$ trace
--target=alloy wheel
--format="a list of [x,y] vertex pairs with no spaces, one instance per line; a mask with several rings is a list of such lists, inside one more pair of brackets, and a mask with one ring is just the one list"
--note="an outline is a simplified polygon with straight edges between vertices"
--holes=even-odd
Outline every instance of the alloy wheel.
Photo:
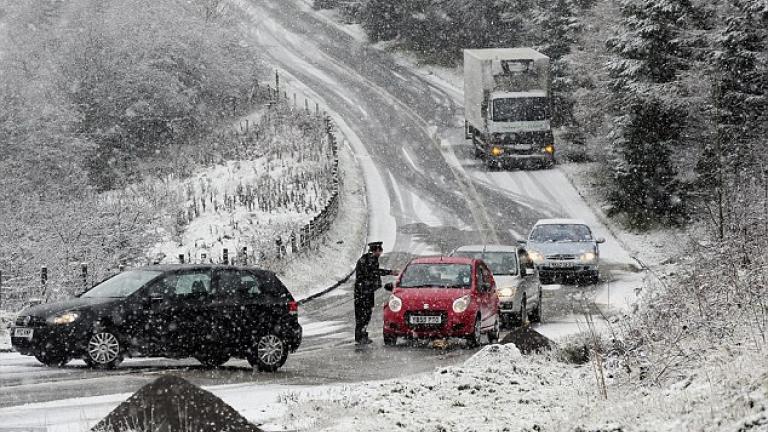
[[257,355],[261,363],[267,366],[276,366],[281,360],[285,351],[285,347],[283,342],[279,337],[270,334],[263,337],[259,340],[257,347]]
[[90,359],[97,364],[102,365],[107,365],[117,360],[120,354],[120,346],[119,342],[114,334],[107,332],[100,332],[92,335],[89,341],[87,351]]

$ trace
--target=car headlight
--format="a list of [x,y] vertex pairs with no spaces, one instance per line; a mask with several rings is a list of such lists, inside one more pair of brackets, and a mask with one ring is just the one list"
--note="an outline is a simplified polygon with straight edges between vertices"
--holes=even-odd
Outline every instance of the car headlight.
[[528,254],[529,258],[536,264],[540,263],[544,261],[544,257],[541,253],[534,251],[529,251]]
[[396,296],[392,296],[389,301],[388,303],[389,309],[393,312],[398,312],[401,310],[402,306],[402,300]]
[[471,300],[469,296],[464,296],[458,299],[456,299],[453,303],[452,308],[455,313],[461,313],[465,312],[468,308],[470,304]]
[[513,287],[505,287],[499,290],[499,296],[502,297],[512,297],[516,294],[516,289]]
[[581,255],[580,259],[584,262],[593,262],[595,261],[597,256],[595,253],[591,252],[586,252]]
[[60,325],[69,324],[77,320],[80,315],[76,312],[66,312],[54,316],[49,318],[48,322],[55,325]]

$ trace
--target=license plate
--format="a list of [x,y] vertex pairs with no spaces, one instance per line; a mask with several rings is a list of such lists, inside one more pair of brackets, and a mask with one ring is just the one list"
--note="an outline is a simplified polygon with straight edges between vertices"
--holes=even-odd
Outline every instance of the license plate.
[[439,316],[410,316],[410,324],[441,324],[442,320],[442,317],[438,315]]
[[552,267],[563,268],[567,268],[575,266],[574,265],[574,263],[570,262],[552,262],[547,264],[551,266]]
[[513,144],[513,149],[518,150],[530,150],[532,149],[532,145],[528,144],[515,144],[514,146]]
[[17,338],[24,338],[31,339],[33,336],[33,329],[31,328],[16,328],[15,327],[13,336]]

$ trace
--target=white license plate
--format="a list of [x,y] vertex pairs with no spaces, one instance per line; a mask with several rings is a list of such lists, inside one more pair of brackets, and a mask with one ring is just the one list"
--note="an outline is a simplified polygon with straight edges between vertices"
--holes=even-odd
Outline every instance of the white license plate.
[[532,145],[528,144],[515,144],[514,146],[513,144],[513,149],[518,150],[530,150],[532,149]]
[[410,316],[410,324],[441,324],[442,320],[441,316]]
[[551,267],[564,268],[566,268],[573,267],[575,264],[571,262],[552,262],[547,264],[551,266]]
[[16,328],[15,327],[13,336],[19,338],[24,338],[31,339],[33,336],[33,329],[31,328]]

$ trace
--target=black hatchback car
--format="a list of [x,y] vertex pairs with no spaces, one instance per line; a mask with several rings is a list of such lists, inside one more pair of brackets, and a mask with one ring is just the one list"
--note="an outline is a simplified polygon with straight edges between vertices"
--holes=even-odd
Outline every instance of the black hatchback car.
[[20,313],[11,329],[11,339],[14,349],[25,355],[32,355],[48,366],[62,365],[74,358],[82,358],[91,367],[111,368],[119,364],[126,355],[137,357],[152,356],[178,358],[193,357],[206,366],[218,367],[233,357],[245,358],[254,367],[263,371],[275,371],[285,363],[289,352],[294,352],[301,343],[302,329],[298,322],[298,305],[282,282],[272,272],[244,267],[209,265],[169,265],[145,267],[120,273],[103,281],[88,291],[70,300],[28,307]]

